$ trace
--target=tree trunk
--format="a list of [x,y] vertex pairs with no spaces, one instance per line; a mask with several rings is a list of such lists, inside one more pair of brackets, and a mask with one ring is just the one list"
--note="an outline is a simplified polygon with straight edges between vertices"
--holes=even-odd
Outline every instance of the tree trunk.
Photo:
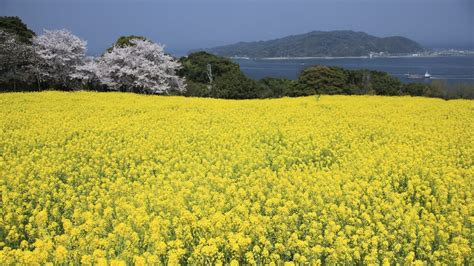
[[13,86],[14,84],[13,88],[14,86],[14,91],[16,91],[16,66],[14,66],[13,69]]
[[37,85],[38,91],[41,91],[40,78],[39,71],[37,67],[36,66],[36,71]]

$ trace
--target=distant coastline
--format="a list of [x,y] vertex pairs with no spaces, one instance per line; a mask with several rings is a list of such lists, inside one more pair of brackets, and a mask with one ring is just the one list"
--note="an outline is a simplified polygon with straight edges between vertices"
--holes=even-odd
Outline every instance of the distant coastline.
[[426,48],[414,41],[402,36],[377,37],[363,32],[359,32],[348,30],[337,30],[335,31],[314,31],[302,34],[292,35],[276,39],[264,41],[244,42],[204,49],[206,51],[221,56],[231,56],[255,58],[294,57],[302,57],[325,56],[335,57],[354,56],[366,56],[372,54],[389,54],[393,55],[404,54],[414,54],[427,52]]
[[336,59],[365,59],[388,58],[428,58],[457,57],[465,57],[474,56],[474,51],[472,52],[463,54],[449,55],[444,54],[440,55],[439,54],[419,55],[395,55],[373,56],[374,57],[366,56],[357,56],[335,57],[326,56],[314,57],[264,57],[260,58],[258,57],[254,58],[246,57],[227,57],[234,60],[302,60],[325,59],[329,60]]
[[381,57],[370,59],[368,57],[334,58],[329,59],[322,57],[312,59],[306,58],[285,58],[263,59],[233,59],[234,62],[238,63],[245,74],[255,80],[257,80],[267,77],[284,78],[292,80],[297,79],[302,70],[313,65],[339,66],[348,69],[367,69],[381,71],[388,73],[393,76],[398,78],[405,83],[413,82],[413,80],[406,78],[406,74],[414,74],[423,75],[428,71],[433,77],[428,80],[417,80],[427,83],[434,80],[443,80],[450,84],[474,84],[474,53],[461,56],[432,55],[428,56],[401,56]]

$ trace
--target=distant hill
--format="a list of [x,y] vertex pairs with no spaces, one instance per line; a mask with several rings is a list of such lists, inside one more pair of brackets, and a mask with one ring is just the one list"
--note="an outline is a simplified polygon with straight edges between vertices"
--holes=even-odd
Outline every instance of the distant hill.
[[294,35],[274,40],[253,42],[241,42],[234,44],[205,49],[205,51],[222,56],[232,57],[236,56],[241,57],[264,58],[269,57],[321,57],[325,56],[332,57],[361,56],[369,55],[370,52],[385,52],[391,54],[404,54],[421,52],[425,49],[416,42],[404,37],[397,36],[381,38],[373,36],[363,32],[345,31],[315,31],[304,34]]

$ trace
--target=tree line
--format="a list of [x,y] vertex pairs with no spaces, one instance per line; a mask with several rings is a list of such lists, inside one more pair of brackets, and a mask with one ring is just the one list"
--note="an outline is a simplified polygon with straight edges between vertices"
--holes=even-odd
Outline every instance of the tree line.
[[100,56],[94,57],[86,56],[87,42],[66,30],[52,30],[38,36],[32,31],[17,17],[0,17],[0,91],[25,91],[51,89],[71,90],[122,91],[142,93],[237,99],[292,97],[322,94],[333,94],[356,95],[364,94],[383,95],[405,95],[449,98],[474,98],[474,88],[470,85],[461,85],[450,88],[443,82],[435,81],[430,84],[418,83],[403,84],[397,79],[384,72],[368,70],[349,70],[333,66],[313,66],[303,70],[297,80],[269,77],[256,81],[245,76],[237,64],[228,59],[205,52],[196,52],[178,59],[166,53],[163,46],[153,42],[142,36],[122,36]]
[[4,90],[12,90],[16,91],[49,89],[70,90],[84,89],[125,91],[141,93],[151,93],[156,94],[174,92],[180,93],[185,90],[185,79],[177,75],[177,71],[181,66],[177,59],[166,53],[163,46],[141,37],[132,36],[119,38],[113,46],[98,57],[86,57],[87,42],[83,40],[66,30],[45,30],[44,34],[37,36],[17,17],[1,17],[0,22],[0,87]]

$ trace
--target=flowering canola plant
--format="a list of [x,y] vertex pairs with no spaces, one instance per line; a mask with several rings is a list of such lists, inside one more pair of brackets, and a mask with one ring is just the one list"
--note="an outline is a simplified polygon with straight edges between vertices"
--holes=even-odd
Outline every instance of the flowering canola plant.
[[137,95],[124,93],[64,92],[0,93],[0,175],[1,203],[0,226],[0,263],[5,264],[95,264],[99,265],[192,264],[258,265],[411,264],[473,264],[474,180],[474,102],[463,100],[446,101],[426,98],[361,96],[331,96],[242,101]]

